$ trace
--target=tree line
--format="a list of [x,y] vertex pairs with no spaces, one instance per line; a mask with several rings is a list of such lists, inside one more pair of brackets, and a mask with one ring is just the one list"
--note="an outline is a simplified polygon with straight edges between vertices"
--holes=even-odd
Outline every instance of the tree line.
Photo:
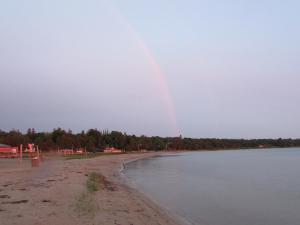
[[152,150],[156,151],[169,150],[208,150],[231,149],[244,149],[264,147],[266,148],[277,147],[300,147],[300,139],[229,139],[207,138],[184,138],[181,136],[177,137],[141,136],[130,135],[118,131],[114,131],[91,129],[78,133],[74,133],[70,130],[66,130],[59,128],[53,129],[53,132],[36,132],[34,128],[29,128],[26,133],[23,133],[18,130],[12,130],[8,132],[0,130],[0,143],[12,146],[18,146],[21,144],[25,145],[29,143],[33,143],[39,146],[40,149],[47,151],[65,148],[71,148],[75,149],[80,148],[85,148],[91,152],[100,151],[107,147],[113,147],[127,151],[131,151]]

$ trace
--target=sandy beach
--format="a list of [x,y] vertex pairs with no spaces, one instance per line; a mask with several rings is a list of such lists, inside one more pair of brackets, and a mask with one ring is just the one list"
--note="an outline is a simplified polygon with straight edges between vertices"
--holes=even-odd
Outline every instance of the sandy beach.
[[[147,198],[133,189],[126,185],[120,173],[123,163],[140,158],[154,156],[161,153],[147,153],[143,154],[127,154],[103,156],[87,159],[76,159],[68,160],[56,157],[47,158],[38,168],[32,168],[28,159],[21,162],[17,160],[1,159],[0,164],[0,217],[1,225],[11,225],[16,224],[29,225],[92,225],[172,225],[179,224],[178,220]],[[90,191],[87,182],[91,175],[95,175],[100,186],[99,190]]]

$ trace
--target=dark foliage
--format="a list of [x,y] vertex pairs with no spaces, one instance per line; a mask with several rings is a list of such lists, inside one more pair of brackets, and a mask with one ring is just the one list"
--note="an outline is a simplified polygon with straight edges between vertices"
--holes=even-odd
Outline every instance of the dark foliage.
[[7,144],[13,146],[18,146],[22,144],[34,143],[39,145],[40,149],[47,150],[55,150],[59,148],[75,148],[86,147],[88,151],[94,151],[106,148],[107,147],[113,147],[129,151],[152,150],[158,151],[165,150],[206,150],[229,149],[245,149],[263,147],[267,148],[274,147],[300,147],[300,139],[250,139],[225,139],[201,138],[197,139],[193,138],[171,137],[161,137],[155,136],[151,137],[143,136],[128,135],[124,133],[116,131],[100,131],[96,129],[92,129],[75,134],[70,130],[66,131],[58,127],[51,132],[36,132],[35,129],[28,129],[26,134],[22,134],[19,130],[14,130],[7,132],[0,130],[0,143]]

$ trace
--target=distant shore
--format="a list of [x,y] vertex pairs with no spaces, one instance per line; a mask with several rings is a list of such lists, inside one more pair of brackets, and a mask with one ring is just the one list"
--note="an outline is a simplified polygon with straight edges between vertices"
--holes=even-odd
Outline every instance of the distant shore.
[[120,172],[122,165],[135,160],[143,158],[169,154],[168,152],[153,153],[147,153],[125,154],[101,156],[87,159],[82,159],[66,160],[62,158],[51,157],[42,162],[40,168],[31,168],[28,160],[24,160],[21,164],[16,160],[2,159],[0,171],[0,220],[2,225],[21,224],[25,224],[58,225],[62,224],[69,225],[88,225],[93,224],[118,225],[153,225],[157,224],[164,225],[171,225],[182,224],[176,216],[172,215],[157,205],[150,199],[134,189],[125,184],[124,180]]

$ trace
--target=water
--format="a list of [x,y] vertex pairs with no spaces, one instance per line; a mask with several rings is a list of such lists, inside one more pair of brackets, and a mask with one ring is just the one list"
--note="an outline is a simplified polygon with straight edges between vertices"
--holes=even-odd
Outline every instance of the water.
[[178,156],[170,156],[158,157],[136,161],[127,165],[125,172],[130,182],[137,188],[166,208],[194,224],[209,225],[295,225],[300,224],[300,148],[287,149],[251,150],[202,152],[183,153]]

